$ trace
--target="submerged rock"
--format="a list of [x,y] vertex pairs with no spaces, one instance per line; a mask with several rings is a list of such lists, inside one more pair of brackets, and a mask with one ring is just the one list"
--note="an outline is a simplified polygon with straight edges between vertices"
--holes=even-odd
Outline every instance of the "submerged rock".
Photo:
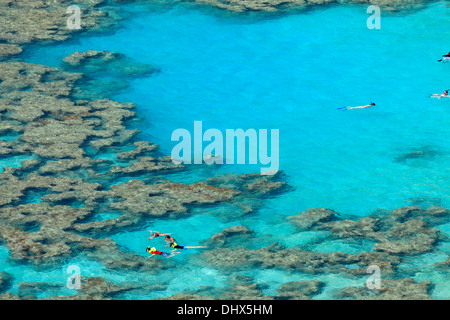
[[379,289],[370,289],[366,286],[360,287],[346,287],[335,296],[340,299],[369,300],[428,300],[432,299],[430,294],[432,286],[430,281],[424,281],[417,283],[412,279],[408,278],[407,279],[389,280],[380,280],[381,288]]
[[206,246],[211,247],[226,247],[238,245],[243,245],[250,241],[255,237],[254,233],[245,226],[241,225],[237,225],[229,228],[223,229],[223,231],[213,235],[206,243]]
[[10,58],[19,54],[22,52],[22,48],[19,46],[15,44],[6,44],[0,43],[0,60]]
[[439,153],[435,150],[429,147],[423,147],[423,148],[403,154],[399,155],[400,156],[395,157],[394,161],[399,163],[408,164],[412,160],[431,160],[436,157]]
[[336,1],[332,0],[317,0],[313,1],[299,0],[289,0],[285,1],[279,0],[252,0],[248,1],[238,0],[197,0],[198,3],[211,5],[219,8],[224,9],[235,12],[256,11],[263,11],[270,12],[277,11],[281,9],[286,9],[286,7],[295,8],[303,8],[333,3]]
[[326,209],[307,209],[306,211],[295,216],[290,217],[290,220],[294,225],[303,230],[305,230],[316,227],[320,227],[323,223],[335,220],[337,219],[336,212]]
[[[104,238],[105,233],[121,231],[131,227],[138,228],[145,218],[174,217],[189,213],[192,207],[229,203],[238,204],[246,215],[252,212],[261,198],[285,191],[287,186],[278,175],[271,177],[255,175],[224,175],[190,185],[165,181],[160,177],[150,182],[141,175],[151,174],[157,176],[180,168],[169,163],[170,159],[156,154],[156,145],[145,141],[134,141],[139,130],[127,130],[126,121],[135,118],[134,103],[121,103],[104,98],[104,87],[90,93],[80,83],[87,80],[87,87],[100,84],[95,76],[98,71],[111,76],[130,77],[143,76],[157,71],[154,67],[136,62],[120,53],[102,51],[75,52],[65,59],[67,71],[41,65],[19,62],[0,62],[0,134],[18,134],[16,140],[0,142],[0,155],[6,158],[18,155],[31,155],[36,158],[23,161],[18,168],[6,168],[0,175],[0,239],[9,250],[11,260],[42,267],[59,265],[81,254],[104,265],[108,269],[155,273],[175,266],[172,261],[147,259],[143,256],[122,250],[112,239]],[[276,268],[313,274],[331,272],[357,275],[369,264],[376,263],[386,272],[394,273],[402,260],[400,255],[427,252],[441,239],[439,232],[431,227],[448,220],[449,210],[437,207],[430,210],[402,208],[385,217],[371,217],[358,220],[344,220],[331,211],[315,210],[293,219],[292,223],[303,229],[326,230],[340,239],[366,238],[375,240],[375,251],[356,254],[315,252],[298,248],[286,248],[277,244],[253,250],[240,246],[255,235],[244,226],[234,226],[210,238],[211,244],[223,247],[205,251],[197,256],[208,265],[222,269]],[[67,28],[67,8],[74,1],[25,1],[3,0],[0,9],[0,60],[16,57],[28,43],[61,41],[81,32],[103,29],[118,23],[110,1],[100,0],[84,1],[82,8],[82,27],[79,31]],[[178,297],[242,299],[305,299],[319,293],[324,284],[318,281],[286,283],[279,287],[277,295],[271,296],[263,294],[264,286],[245,276],[230,277],[228,287],[223,290],[212,289],[182,294]],[[329,0],[306,1],[300,0],[279,1],[203,0],[197,2],[235,11],[274,11],[295,8],[309,8],[337,3]],[[152,290],[156,288],[135,284],[114,284],[100,277],[83,278],[81,290],[73,296],[53,296],[54,299],[111,299],[131,290]],[[397,297],[407,291],[413,296],[427,298],[428,283],[416,284],[408,280],[385,281],[388,287],[379,297]],[[37,290],[61,288],[45,282],[19,283],[20,295],[1,293],[0,299],[36,298]],[[88,221],[99,208],[118,211],[119,218],[102,221]],[[388,6],[409,6],[418,2],[403,0],[392,1],[374,0],[370,3]],[[121,164],[94,158],[101,152],[115,152]],[[9,290],[10,274],[0,273],[0,291]],[[349,288],[343,293],[344,297],[355,297],[355,289],[361,296],[370,297],[366,290]],[[134,174],[140,178],[120,184],[116,178]],[[415,152],[403,156],[404,161],[428,155]],[[105,83],[115,90],[126,87],[126,82]],[[38,199],[31,199],[29,191],[44,192]],[[135,147],[132,151],[117,150],[124,147]],[[96,171],[102,165],[106,175]],[[164,283],[155,289],[164,289]],[[362,269],[349,268],[356,265]]]
[[230,276],[227,280],[227,287],[220,289],[221,288],[208,287],[195,290],[190,290],[164,298],[160,300],[248,300],[309,300],[320,292],[325,285],[323,282],[315,280],[308,280],[293,282],[288,282],[282,285],[277,289],[278,293],[274,295],[265,294],[264,291],[268,286],[256,282],[252,277],[237,273]]
[[250,250],[246,248],[216,248],[210,251],[206,251],[199,255],[199,259],[208,263],[208,265],[227,270],[240,270],[256,268],[268,269],[275,268],[296,271],[313,274],[317,274],[334,271],[335,272],[339,271],[347,265],[357,263],[359,260],[357,256],[340,252],[329,253],[308,251],[297,248],[285,248],[276,243],[267,247],[254,250]]
[[62,59],[67,64],[74,67],[78,67],[84,65],[97,61],[97,63],[105,63],[116,60],[122,57],[119,53],[104,51],[100,51],[90,50],[87,52],[81,52],[77,51]]
[[426,210],[415,207],[406,207],[394,210],[388,214],[374,215],[362,218],[346,219],[342,218],[334,212],[324,209],[309,209],[303,213],[289,218],[291,222],[302,230],[323,230],[330,231],[334,237],[340,238],[361,239],[375,240],[374,251],[386,252],[394,254],[405,254],[412,255],[431,251],[439,241],[444,239],[439,230],[431,227],[450,221],[450,216],[449,211],[444,208],[433,206]]
[[435,263],[434,266],[435,268],[439,270],[443,270],[447,272],[449,272],[450,268],[450,254],[448,258],[447,259],[447,260]]
[[275,299],[280,300],[307,300],[311,299],[311,297],[320,293],[325,285],[325,283],[317,280],[302,280],[304,281],[287,282],[282,285],[278,288],[278,292],[275,296]]
[[141,157],[146,155],[146,154],[156,150],[159,146],[156,144],[151,143],[147,141],[139,141],[134,143],[136,147],[135,149],[131,151],[118,153],[117,156],[120,159],[136,159],[137,157]]
[[66,65],[67,69],[72,71],[81,72],[89,76],[95,76],[99,73],[103,75],[122,77],[138,77],[156,72],[159,70],[152,66],[135,61],[120,53],[108,51],[100,51],[90,50],[86,52],[81,52],[77,51],[64,58],[63,60]]
[[111,207],[118,210],[126,211],[133,214],[142,214],[152,216],[161,216],[169,214],[173,215],[187,212],[186,205],[193,204],[211,204],[229,200],[240,192],[235,190],[226,188],[218,188],[201,183],[197,183],[192,185],[186,185],[178,183],[167,182],[149,185],[139,180],[134,180],[120,185],[115,185],[112,189],[114,195],[124,199],[124,201],[113,203]]
[[6,290],[10,286],[12,279],[12,275],[6,272],[0,272],[0,293]]
[[140,157],[138,161],[133,162],[130,166],[114,166],[106,173],[109,175],[124,175],[131,176],[140,175],[157,172],[157,173],[168,172],[173,172],[185,169],[183,166],[178,164],[174,164],[170,159],[164,158]]
[[40,293],[44,292],[47,294],[59,291],[63,288],[65,284],[60,283],[42,282],[19,282],[18,295],[22,298],[31,298],[35,299]]
[[[55,266],[70,258],[83,254],[110,269],[141,270],[152,273],[162,269],[174,267],[171,261],[153,261],[139,255],[122,251],[112,239],[104,238],[106,234],[137,227],[147,218],[172,217],[189,214],[192,207],[207,206],[223,203],[237,203],[250,194],[255,198],[280,189],[284,185],[275,178],[268,179],[257,175],[242,175],[237,178],[207,181],[188,185],[166,181],[160,175],[184,168],[157,153],[157,145],[144,141],[137,141],[133,139],[140,131],[127,129],[127,121],[135,117],[134,103],[121,103],[107,99],[73,101],[73,91],[82,75],[40,65],[20,62],[0,63],[0,106],[3,133],[16,132],[18,136],[16,140],[0,142],[0,153],[5,157],[20,155],[32,155],[33,159],[25,160],[19,168],[6,168],[0,174],[0,238],[8,248],[12,260],[39,266]],[[117,218],[100,221],[89,220],[100,209],[119,213]],[[93,158],[102,151],[115,153],[119,165],[114,165],[114,161]],[[134,180],[117,184],[117,177],[135,176]],[[139,180],[151,173],[154,179],[149,182]],[[105,172],[96,172],[101,167]]]

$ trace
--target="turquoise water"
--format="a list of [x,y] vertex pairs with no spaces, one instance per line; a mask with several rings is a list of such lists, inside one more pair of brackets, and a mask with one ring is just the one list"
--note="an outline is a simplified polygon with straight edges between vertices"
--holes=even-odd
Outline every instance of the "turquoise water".
[[[145,116],[142,136],[160,145],[163,152],[169,155],[175,143],[170,141],[171,133],[179,127],[193,131],[194,120],[203,120],[203,129],[216,128],[223,132],[227,129],[280,129],[280,170],[286,173],[295,191],[275,200],[279,212],[298,211],[312,207],[328,207],[348,213],[363,215],[379,207],[389,209],[408,204],[411,198],[438,197],[443,205],[448,204],[449,187],[447,183],[449,162],[446,124],[449,120],[448,101],[426,98],[430,93],[439,93],[447,89],[450,64],[440,64],[435,61],[447,50],[442,40],[450,35],[450,31],[442,28],[450,12],[443,4],[436,4],[426,10],[404,15],[382,15],[382,30],[369,30],[366,26],[367,15],[364,7],[338,7],[280,18],[249,21],[244,18],[226,18],[179,6],[167,10],[143,11],[141,6],[127,6],[137,14],[113,35],[80,39],[76,42],[33,50],[27,61],[59,66],[62,58],[74,51],[101,50],[118,51],[140,62],[151,64],[161,69],[158,75],[131,80],[127,91],[112,97],[118,100],[136,102],[139,115]],[[398,156],[423,149],[436,151],[436,155],[430,158],[395,161]],[[339,111],[335,109],[347,105],[364,105],[373,100],[378,106],[367,110]],[[223,166],[220,171],[257,172],[257,168]]]
[[2,172],[3,171],[5,167],[11,167],[15,168],[20,167],[22,166],[22,162],[28,160],[35,158],[34,156],[30,155],[16,155],[18,156],[13,156],[6,158],[0,158],[0,172]]
[[[161,9],[138,5],[123,5],[124,10],[131,12],[130,18],[115,33],[81,38],[58,45],[32,47],[23,57],[25,61],[59,67],[63,58],[74,51],[105,50],[120,52],[141,63],[146,63],[161,69],[159,73],[134,79],[126,79],[129,87],[110,97],[115,100],[136,102],[136,112],[145,119],[136,126],[143,131],[140,137],[159,144],[163,153],[169,154],[175,143],[170,140],[172,132],[180,127],[193,131],[194,121],[202,120],[204,129],[280,129],[280,169],[293,189],[284,194],[264,200],[261,207],[253,214],[229,222],[218,213],[204,213],[176,220],[150,220],[143,229],[112,235],[113,240],[128,251],[144,255],[143,249],[147,246],[147,229],[173,232],[188,245],[196,245],[226,227],[243,224],[269,239],[290,246],[312,242],[321,237],[320,233],[297,233],[292,239],[286,237],[295,231],[283,218],[309,208],[324,207],[343,213],[364,216],[379,208],[391,210],[409,204],[450,206],[448,124],[450,120],[450,100],[429,99],[429,95],[449,88],[450,64],[436,63],[440,56],[450,50],[445,41],[450,35],[447,27],[450,11],[443,3],[437,3],[424,10],[401,14],[382,13],[382,30],[369,30],[366,25],[367,15],[365,6],[339,6],[279,17],[253,18],[242,16],[230,16],[180,5]],[[172,294],[204,285],[223,286],[223,276],[215,269],[187,265],[175,279],[163,274],[170,283],[167,290],[148,297],[123,296],[127,298],[150,298]],[[174,181],[193,182],[227,172],[259,172],[259,167],[247,165],[209,167],[171,176]],[[254,274],[257,280],[275,284],[304,277],[280,271],[260,270]],[[339,250],[351,253],[372,248],[370,243],[355,246],[344,242],[335,242],[315,248],[321,251]],[[354,284],[354,280],[328,275],[326,282],[335,283],[336,288]],[[372,101],[377,103],[371,109],[344,111],[336,109],[343,106],[365,105]],[[173,259],[181,261],[196,253],[192,250]],[[113,280],[131,276],[104,272]],[[440,284],[437,297],[445,297],[446,286]],[[320,298],[329,298],[327,290]],[[423,156],[413,157],[419,151]]]

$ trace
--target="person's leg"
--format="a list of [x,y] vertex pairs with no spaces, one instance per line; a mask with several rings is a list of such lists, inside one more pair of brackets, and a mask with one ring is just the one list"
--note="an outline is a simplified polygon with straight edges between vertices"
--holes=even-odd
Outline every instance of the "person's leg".
[[170,258],[177,254],[181,253],[179,252],[172,251],[171,254],[166,258]]

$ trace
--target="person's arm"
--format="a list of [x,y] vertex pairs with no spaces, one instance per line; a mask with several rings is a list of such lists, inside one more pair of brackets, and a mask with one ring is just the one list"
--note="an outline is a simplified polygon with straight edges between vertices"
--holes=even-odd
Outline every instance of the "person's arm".
[[153,253],[152,255],[147,258],[151,258],[155,255]]

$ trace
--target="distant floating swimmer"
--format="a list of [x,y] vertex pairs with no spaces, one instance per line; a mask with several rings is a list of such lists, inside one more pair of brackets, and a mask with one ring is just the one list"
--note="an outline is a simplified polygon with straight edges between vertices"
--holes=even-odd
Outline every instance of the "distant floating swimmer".
[[436,61],[440,62],[449,62],[450,60],[450,51],[449,53],[442,56],[443,58],[439,60]]
[[450,97],[449,92],[448,94],[449,89],[447,90],[446,90],[441,94],[433,94],[429,97],[432,98],[436,98],[441,99],[443,97]]
[[146,250],[146,252],[151,254],[152,255],[148,257],[150,258],[156,255],[160,255],[166,258],[170,258],[177,254],[181,253],[173,251],[169,253],[165,252],[162,252],[155,249],[157,248],[151,247],[147,247]]
[[376,105],[374,104],[376,103],[371,102],[370,104],[364,106],[360,106],[352,107],[348,106],[339,108],[336,109],[341,110],[360,109],[367,108],[368,108]]

